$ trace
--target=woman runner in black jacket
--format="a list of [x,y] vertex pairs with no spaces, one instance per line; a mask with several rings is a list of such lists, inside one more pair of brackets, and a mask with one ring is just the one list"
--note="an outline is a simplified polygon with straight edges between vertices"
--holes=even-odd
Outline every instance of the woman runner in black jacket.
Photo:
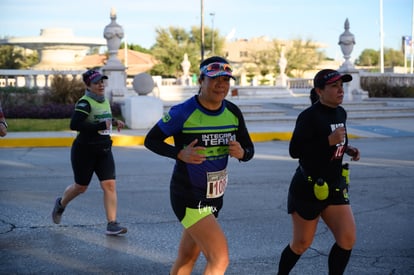
[[351,160],[357,161],[360,157],[358,149],[349,146],[346,130],[346,112],[340,105],[344,98],[343,82],[348,82],[352,80],[352,76],[347,74],[343,75],[334,70],[325,69],[317,73],[314,79],[314,89],[319,99],[298,116],[290,144],[289,149],[291,157],[299,159],[299,165],[291,181],[288,197],[288,213],[291,214],[293,225],[293,238],[282,252],[279,264],[279,275],[288,274],[302,255],[312,243],[317,227],[320,216],[333,234],[336,242],[332,247],[328,258],[329,274],[343,274],[351,254],[351,251],[356,239],[356,228],[352,210],[349,203],[348,190],[348,182],[343,171],[342,159],[345,153],[351,156]]

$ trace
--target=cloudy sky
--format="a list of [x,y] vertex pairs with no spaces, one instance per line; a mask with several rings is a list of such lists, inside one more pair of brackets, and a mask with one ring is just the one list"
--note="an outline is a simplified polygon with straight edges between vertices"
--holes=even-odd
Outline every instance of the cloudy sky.
[[[325,52],[328,56],[337,59],[343,59],[338,43],[339,36],[344,30],[344,22],[348,17],[351,33],[355,34],[356,44],[351,58],[357,58],[364,48],[380,49],[380,0],[238,0],[204,0],[204,24],[211,28],[214,21],[214,27],[223,36],[231,35],[233,39],[250,38],[262,36],[280,39],[309,39],[326,45]],[[110,21],[110,9],[115,8],[117,15],[117,21],[124,29],[127,41],[148,48],[155,43],[155,28],[165,28],[169,26],[181,27],[190,30],[191,26],[201,26],[201,0],[142,0],[138,1],[122,0],[111,1],[105,0],[72,0],[68,1],[32,0],[0,0],[0,38],[9,37],[39,36],[41,28],[71,28],[76,36],[84,37],[103,38],[103,29]],[[383,0],[384,47],[400,49],[402,36],[412,34],[413,0]]]

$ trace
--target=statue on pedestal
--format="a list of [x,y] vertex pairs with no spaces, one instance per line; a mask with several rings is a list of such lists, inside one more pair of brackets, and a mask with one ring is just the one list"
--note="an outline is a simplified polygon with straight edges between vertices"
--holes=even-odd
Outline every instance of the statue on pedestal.
[[189,70],[191,66],[191,64],[188,59],[188,55],[186,52],[184,55],[184,59],[180,64],[183,70],[183,75],[181,78],[181,84],[187,86],[191,85],[191,80],[189,74]]
[[345,62],[342,64],[341,69],[344,70],[349,71],[350,69],[354,69],[354,68],[353,64],[349,60],[355,44],[355,38],[353,34],[349,31],[350,27],[350,25],[348,20],[347,18],[344,24],[345,31],[340,35],[338,44],[340,45],[343,56],[345,58]]
[[126,85],[126,69],[125,67],[118,58],[117,55],[121,42],[121,40],[124,36],[124,32],[122,26],[116,23],[116,12],[112,7],[110,15],[111,23],[104,28],[104,37],[107,41],[107,44],[109,56],[107,61],[103,69],[104,74],[108,76],[109,80],[105,92],[106,96],[113,102],[118,102],[122,104],[124,103],[124,98],[128,91]]
[[123,66],[121,62],[118,60],[117,55],[121,42],[121,41],[124,36],[124,32],[122,26],[118,25],[116,21],[116,13],[114,8],[112,8],[111,11],[110,15],[111,23],[105,27],[104,32],[104,37],[107,41],[108,50],[109,56],[107,63],[107,67],[112,65],[117,66]]
[[356,44],[354,35],[349,31],[350,25],[347,18],[344,25],[345,30],[339,37],[339,44],[345,60],[338,70],[339,72],[344,73],[350,74],[354,80],[352,82],[346,83],[344,85],[345,96],[344,100],[359,100],[364,99],[368,97],[368,93],[360,88],[360,74],[359,72],[350,61],[351,54],[354,46]]
[[287,76],[285,73],[286,68],[287,64],[287,60],[285,57],[285,45],[282,45],[281,48],[280,57],[278,62],[280,73],[280,74],[277,80],[276,81],[276,86],[287,87]]

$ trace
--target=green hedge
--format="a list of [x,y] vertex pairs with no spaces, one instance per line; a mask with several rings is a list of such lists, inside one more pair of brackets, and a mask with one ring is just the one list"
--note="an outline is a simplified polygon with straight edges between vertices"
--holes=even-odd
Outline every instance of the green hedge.
[[414,97],[414,87],[407,85],[404,86],[400,85],[391,85],[386,78],[376,77],[369,78],[361,78],[361,89],[368,91],[369,97],[380,97],[397,98],[401,98]]

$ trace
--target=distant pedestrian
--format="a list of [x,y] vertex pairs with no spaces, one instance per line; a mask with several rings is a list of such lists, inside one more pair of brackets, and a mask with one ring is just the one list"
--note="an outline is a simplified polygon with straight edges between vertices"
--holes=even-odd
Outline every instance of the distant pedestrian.
[[[156,153],[176,160],[170,183],[170,195],[173,211],[184,228],[176,260],[170,272],[171,275],[182,274],[190,274],[201,252],[208,260],[203,274],[224,274],[229,262],[228,246],[226,238],[216,218],[223,204],[223,199],[228,179],[227,165],[229,156],[241,161],[248,161],[253,157],[254,147],[249,135],[242,113],[236,105],[225,99],[229,91],[232,74],[232,68],[225,58],[214,56],[205,60],[200,64],[199,93],[182,103],[174,106],[148,133],[145,140],[145,146]],[[165,139],[170,136],[174,136],[174,145],[166,144]]]
[[299,159],[299,165],[291,181],[288,197],[288,213],[291,214],[293,225],[293,238],[283,251],[280,258],[278,274],[283,275],[288,274],[305,251],[309,248],[312,243],[320,217],[324,221],[333,234],[336,241],[330,251],[328,259],[329,275],[343,274],[349,260],[356,237],[356,228],[352,210],[349,202],[347,172],[342,163],[344,154],[350,155],[352,160],[357,161],[361,157],[358,149],[348,145],[348,139],[346,129],[346,112],[340,105],[344,98],[343,82],[348,82],[352,80],[352,76],[347,74],[342,75],[334,70],[325,69],[318,72],[314,78],[314,88],[319,99],[298,116],[295,127],[289,147],[290,157]]
[[86,191],[92,178],[94,172],[97,176],[104,194],[104,206],[106,211],[107,225],[106,234],[111,235],[115,235],[122,234],[127,232],[127,228],[120,225],[116,220],[117,210],[117,200],[115,166],[112,150],[112,141],[110,135],[112,131],[112,126],[116,126],[119,130],[124,127],[124,121],[113,119],[109,101],[105,98],[104,89],[104,80],[109,78],[94,70],[89,70],[83,74],[83,80],[87,87],[85,94],[76,104],[70,123],[70,129],[78,131],[78,135],[74,141],[71,150],[71,160],[74,177],[75,182],[67,187],[62,196],[56,199],[52,215],[54,223],[59,224],[63,213],[67,205],[75,198]]
[[8,125],[2,109],[1,102],[0,103],[0,136],[3,137],[7,135],[7,131]]

